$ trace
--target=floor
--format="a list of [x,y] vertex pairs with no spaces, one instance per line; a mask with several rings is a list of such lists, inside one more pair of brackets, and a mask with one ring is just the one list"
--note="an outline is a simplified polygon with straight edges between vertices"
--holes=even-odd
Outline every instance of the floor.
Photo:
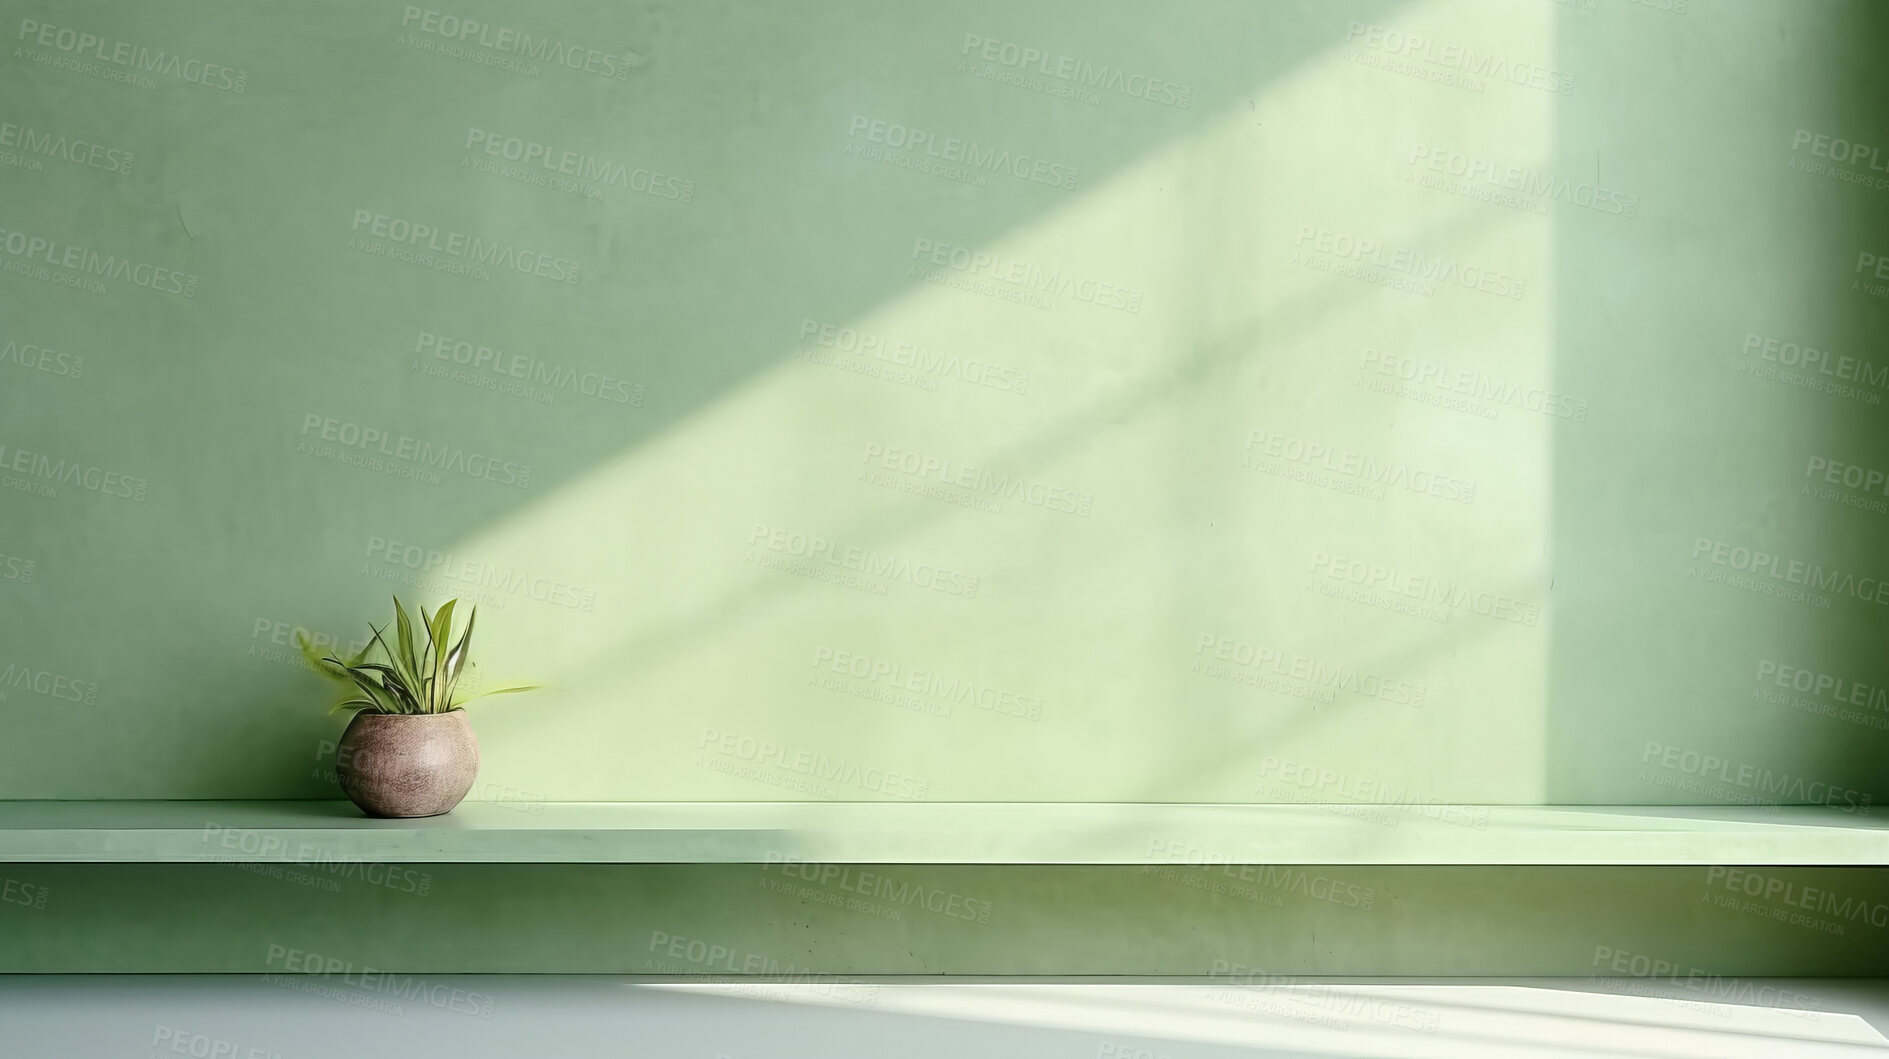
[[327,976],[0,976],[0,1054],[12,1059],[73,1059],[188,1056],[204,1059],[499,1057],[699,1057],[703,1059],[838,1059],[845,1057],[1184,1059],[1191,1057],[1697,1057],[1707,1059],[1889,1055],[1889,981],[1846,979],[1325,979],[1001,981],[900,979],[719,982],[625,977],[345,975]]

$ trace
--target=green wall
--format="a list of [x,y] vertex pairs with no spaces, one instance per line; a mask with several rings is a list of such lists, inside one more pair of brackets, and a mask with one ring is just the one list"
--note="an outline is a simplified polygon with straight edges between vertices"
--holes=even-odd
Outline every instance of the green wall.
[[475,797],[521,800],[828,798],[1872,803],[1889,791],[1885,415],[1889,165],[1879,6],[1822,2],[996,3],[148,4],[0,1],[0,714],[0,798],[330,797],[335,718],[286,641],[294,626],[349,640],[403,597],[478,601],[487,673],[561,689],[473,707],[486,758]]

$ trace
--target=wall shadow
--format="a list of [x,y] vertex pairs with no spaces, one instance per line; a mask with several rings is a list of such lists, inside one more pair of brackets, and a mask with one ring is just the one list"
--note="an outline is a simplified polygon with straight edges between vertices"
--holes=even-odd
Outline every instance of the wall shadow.
[[1879,579],[1889,575],[1889,502],[1878,483],[1888,448],[1889,288],[1862,289],[1857,260],[1889,244],[1889,183],[1879,147],[1845,158],[1849,143],[1882,144],[1889,135],[1881,102],[1889,88],[1873,49],[1889,30],[1889,11],[1862,3],[1663,12],[1650,7],[1603,18],[1564,12],[1557,35],[1565,66],[1607,71],[1558,108],[1559,166],[1640,197],[1635,219],[1570,208],[1556,222],[1555,381],[1562,392],[1592,399],[1592,420],[1555,424],[1553,473],[1553,614],[1548,801],[1617,801],[1623,787],[1654,803],[1828,802],[1851,811],[1889,794],[1889,621]]
[[[284,720],[316,691],[281,662],[280,622],[345,632],[384,587],[361,575],[372,540],[439,550],[533,503],[606,460],[646,444],[782,362],[807,318],[843,325],[907,288],[916,239],[977,248],[1058,209],[1268,84],[1391,2],[1345,6],[1195,3],[1155,13],[1134,5],[968,3],[906,12],[858,2],[789,9],[751,4],[576,4],[550,18],[531,8],[491,3],[417,14],[367,2],[349,7],[87,12],[21,2],[10,13],[37,24],[93,26],[138,45],[215,58],[250,75],[242,93],[164,80],[145,90],[36,61],[8,67],[9,97],[44,126],[137,146],[137,164],[113,182],[22,178],[11,226],[146,255],[202,277],[194,299],[107,297],[7,277],[27,301],[16,325],[26,339],[92,353],[84,389],[12,388],[5,421],[16,445],[141,473],[151,498],[138,506],[83,494],[9,506],[7,536],[59,594],[25,588],[0,615],[0,634],[29,664],[96,682],[100,708],[43,716],[6,753],[9,796],[280,794],[283,768],[313,767],[326,719]],[[855,116],[1046,160],[1059,169],[979,173],[973,184],[920,171]],[[1027,78],[1011,42],[1039,42],[1079,65],[1182,86],[1186,107],[1109,88],[1065,99],[1060,81]],[[359,467],[404,434],[498,470],[425,484]],[[545,275],[493,266],[486,281],[455,274],[454,233],[553,259]],[[548,36],[562,54],[615,56],[624,77],[570,69],[486,45],[506,29]],[[590,181],[600,198],[545,183],[567,174],[507,156],[514,149],[574,154],[622,178]],[[434,353],[478,347],[525,365],[519,377],[476,363],[457,380],[427,374],[466,367]],[[332,442],[370,430],[390,440],[358,451]],[[200,723],[225,729],[233,742],[183,737]],[[585,393],[597,376],[635,403]],[[424,225],[444,232],[401,246],[398,235]],[[583,268],[578,284],[557,283],[567,258]],[[686,515],[653,502],[652,519]],[[295,790],[326,791],[313,775]]]

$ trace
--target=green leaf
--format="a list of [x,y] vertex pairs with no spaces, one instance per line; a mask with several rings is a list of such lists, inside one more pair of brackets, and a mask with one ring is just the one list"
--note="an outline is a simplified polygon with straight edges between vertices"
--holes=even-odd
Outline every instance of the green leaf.
[[295,633],[298,648],[305,659],[313,663],[321,661],[321,656],[305,632],[298,628]]
[[414,664],[412,628],[410,618],[396,595],[392,598],[396,609],[397,633],[398,645],[400,649],[400,660],[411,672],[416,668]]
[[304,651],[304,657],[308,659],[315,670],[320,674],[343,682],[347,679],[344,672],[346,667],[340,660],[332,656],[321,656],[311,651]]
[[351,671],[354,667],[332,655],[320,659],[321,672],[325,675],[344,685],[352,684],[353,679]]
[[445,670],[452,618],[456,600],[448,600],[437,611],[429,626],[429,635],[434,649],[429,690],[428,709],[446,709],[448,683],[445,678]]
[[[421,628],[426,635],[422,641],[422,648],[421,655],[416,664],[415,671],[423,676],[432,672],[429,662],[432,644],[431,639],[431,628],[433,620],[423,605],[418,608],[422,619]],[[423,683],[429,683],[423,679]]]
[[491,689],[468,696],[460,701],[467,702],[490,696],[542,690],[544,686],[536,685],[515,685]]
[[434,647],[443,655],[447,649],[453,613],[457,599],[445,602],[436,613],[431,623],[429,631]]
[[305,659],[319,668],[324,663],[330,663],[344,667],[355,665],[365,659],[372,646],[373,640],[366,641],[352,659],[344,660],[330,656],[322,656],[308,636],[305,630],[297,629],[295,633],[297,644]]
[[317,673],[345,682],[346,678],[332,668],[338,666],[345,667],[346,663],[330,655],[324,656],[303,631],[297,630],[296,634],[298,646],[303,657]]
[[364,663],[350,668],[378,673],[382,687],[414,712],[419,712],[419,703],[413,689],[393,667],[379,663]]
[[400,701],[388,691],[366,674],[356,669],[351,668],[346,671],[353,682],[367,694],[383,712],[394,713],[409,712],[402,709]]
[[[370,624],[370,628],[374,630],[374,636],[371,642],[379,644],[390,662],[394,679],[386,682],[391,684],[396,683],[402,686],[402,690],[409,692],[410,699],[411,692],[417,690],[418,682],[416,676],[385,642],[383,634],[384,627],[375,627]],[[373,663],[384,670],[389,666]],[[360,668],[358,664],[353,668]]]
[[476,621],[476,604],[469,613],[467,625],[459,641],[448,655],[445,668],[446,684],[443,700],[450,703],[458,681],[465,670],[469,649],[469,644]]

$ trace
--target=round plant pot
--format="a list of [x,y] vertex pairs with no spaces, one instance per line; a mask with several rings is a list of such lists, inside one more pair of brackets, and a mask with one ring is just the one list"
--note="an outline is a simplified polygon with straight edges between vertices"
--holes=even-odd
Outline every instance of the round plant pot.
[[437,714],[387,714],[364,710],[356,713],[339,740],[336,753],[336,774],[345,796],[370,816],[396,818],[428,817],[447,813],[462,800],[474,782],[480,759],[477,741],[465,710],[459,709]]

